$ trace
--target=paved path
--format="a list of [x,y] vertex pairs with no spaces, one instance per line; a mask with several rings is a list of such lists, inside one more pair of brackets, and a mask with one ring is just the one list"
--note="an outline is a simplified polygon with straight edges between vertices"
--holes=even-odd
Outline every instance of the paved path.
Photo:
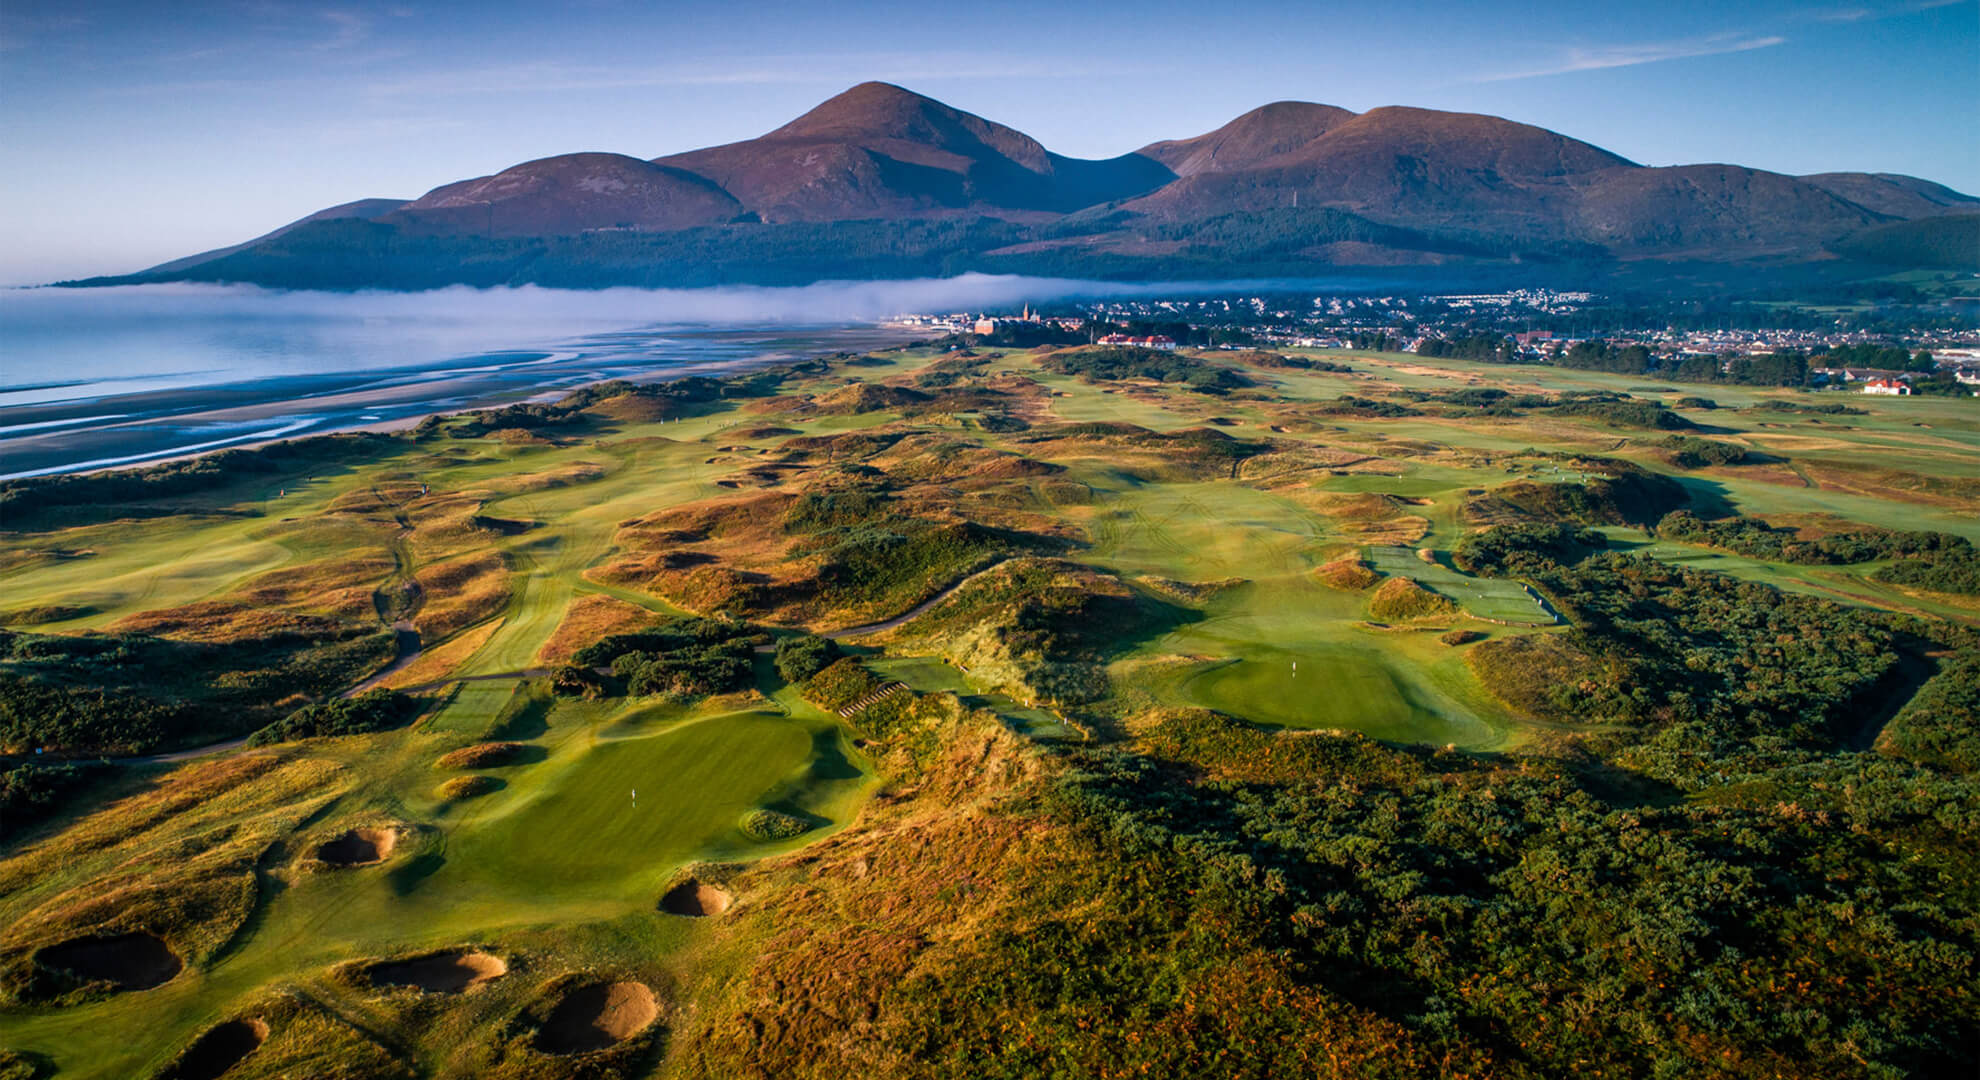
[[176,763],[211,755],[229,752],[244,747],[248,741],[249,735],[203,746],[169,753],[124,758],[108,759],[112,764],[133,765],[144,765]]
[[421,655],[423,649],[420,635],[410,620],[403,619],[391,624],[396,636],[397,658],[385,668],[346,691],[342,696],[347,698],[354,697],[374,688],[387,678],[408,666]]
[[883,621],[826,632],[823,636],[834,640],[879,633],[896,628],[921,615],[946,599],[965,585],[997,568],[1015,556],[1004,556],[979,570],[961,579],[903,614]]

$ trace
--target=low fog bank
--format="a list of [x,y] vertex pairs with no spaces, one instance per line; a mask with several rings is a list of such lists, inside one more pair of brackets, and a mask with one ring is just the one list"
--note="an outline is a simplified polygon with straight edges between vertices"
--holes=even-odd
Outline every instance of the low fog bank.
[[308,292],[271,290],[249,285],[159,284],[80,289],[52,288],[0,290],[0,328],[30,328],[39,323],[73,324],[77,320],[108,320],[137,323],[192,319],[374,321],[401,319],[425,322],[564,324],[577,331],[636,326],[817,325],[869,322],[900,314],[1001,309],[1025,303],[1293,289],[1348,292],[1377,286],[1371,279],[1330,279],[1325,281],[1120,283],[973,273],[944,279],[826,282],[794,287],[739,286],[672,290],[621,288],[579,291],[526,286],[485,290],[459,286],[424,292]]

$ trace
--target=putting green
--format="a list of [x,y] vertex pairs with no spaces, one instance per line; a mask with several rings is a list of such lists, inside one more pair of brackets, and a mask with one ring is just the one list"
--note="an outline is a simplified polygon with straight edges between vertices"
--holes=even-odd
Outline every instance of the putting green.
[[[769,797],[786,793],[794,780],[808,790],[815,742],[813,725],[791,717],[761,712],[744,712],[684,721],[650,734],[565,745],[546,763],[517,769],[512,793],[498,793],[489,812],[464,820],[448,846],[450,871],[526,898],[550,893],[569,898],[617,896],[635,902],[657,887],[674,865],[688,858],[736,855],[755,845],[736,828],[741,815]],[[819,782],[814,807],[834,807],[844,784],[858,790],[866,777],[860,774]]]
[[1361,622],[1361,596],[1327,589],[1304,575],[1266,579],[1228,592],[1211,601],[1204,618],[1147,644],[1132,659],[1171,656],[1203,658],[1144,679],[1144,686],[1158,701],[1211,708],[1255,721],[1292,727],[1349,729],[1392,741],[1484,747],[1504,746],[1512,736],[1501,711],[1475,682],[1459,651],[1442,644],[1433,632],[1373,630]]

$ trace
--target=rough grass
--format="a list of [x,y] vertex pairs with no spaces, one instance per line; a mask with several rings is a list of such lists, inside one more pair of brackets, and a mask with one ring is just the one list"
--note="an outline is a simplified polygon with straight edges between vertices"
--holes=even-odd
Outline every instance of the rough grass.
[[448,769],[469,769],[497,767],[516,763],[522,757],[526,747],[523,743],[511,741],[496,741],[476,744],[451,751],[441,756],[435,763],[435,768]]
[[1506,704],[1526,717],[1557,722],[1572,722],[1582,719],[1565,711],[1552,692],[1552,688],[1577,686],[1603,667],[1596,659],[1560,635],[1521,635],[1498,638],[1467,651],[1468,660],[1482,684]]
[[1446,619],[1458,614],[1458,607],[1450,599],[1428,589],[1407,578],[1390,577],[1375,590],[1368,601],[1368,611],[1372,618],[1387,622],[1404,622],[1431,619]]
[[258,903],[257,865],[273,846],[351,782],[347,772],[331,762],[279,754],[250,754],[175,773],[150,791],[120,801],[0,864],[0,911],[11,923],[0,939],[0,992],[15,1000],[58,1000],[89,989],[34,964],[34,950],[76,937],[144,933],[161,938],[189,967],[203,965],[234,933]]
[[421,590],[423,601],[413,623],[423,640],[438,641],[464,628],[499,614],[510,603],[511,581],[507,560],[501,553],[491,551],[460,557],[421,568],[413,575]]
[[[317,1080],[394,1080],[416,1076],[413,1066],[331,1009],[298,991],[277,991],[243,1008],[234,1022],[265,1026],[267,1035],[247,1055],[222,1074],[229,1080],[255,1080],[307,1076]],[[163,1076],[197,1077],[198,1047],[197,1039],[172,1060]]]
[[664,617],[637,605],[602,594],[592,593],[575,597],[568,606],[556,630],[537,653],[537,659],[547,665],[568,661],[573,654],[586,645],[613,634],[630,633],[649,628],[661,621]]

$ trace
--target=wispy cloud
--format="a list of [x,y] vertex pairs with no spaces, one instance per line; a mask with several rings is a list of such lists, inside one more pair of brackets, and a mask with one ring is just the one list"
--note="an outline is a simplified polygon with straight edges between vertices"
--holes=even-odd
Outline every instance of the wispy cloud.
[[1779,34],[1723,33],[1695,39],[1565,48],[1553,62],[1532,68],[1484,75],[1466,81],[1493,82],[1542,77],[1757,50],[1781,45],[1788,39]]
[[1974,0],[1912,0],[1912,2],[1890,5],[1848,7],[1806,12],[1805,17],[1821,22],[1840,23],[1850,23],[1879,20],[1969,3]]
[[[367,95],[378,98],[577,92],[673,86],[850,84],[870,78],[906,82],[1059,77],[1068,74],[1063,65],[1040,60],[978,54],[913,53],[776,56],[755,57],[743,65],[732,62],[685,64],[667,61],[648,66],[583,66],[548,61],[418,73],[374,80],[363,88]],[[1080,76],[1129,73],[1130,65],[1080,65]]]

